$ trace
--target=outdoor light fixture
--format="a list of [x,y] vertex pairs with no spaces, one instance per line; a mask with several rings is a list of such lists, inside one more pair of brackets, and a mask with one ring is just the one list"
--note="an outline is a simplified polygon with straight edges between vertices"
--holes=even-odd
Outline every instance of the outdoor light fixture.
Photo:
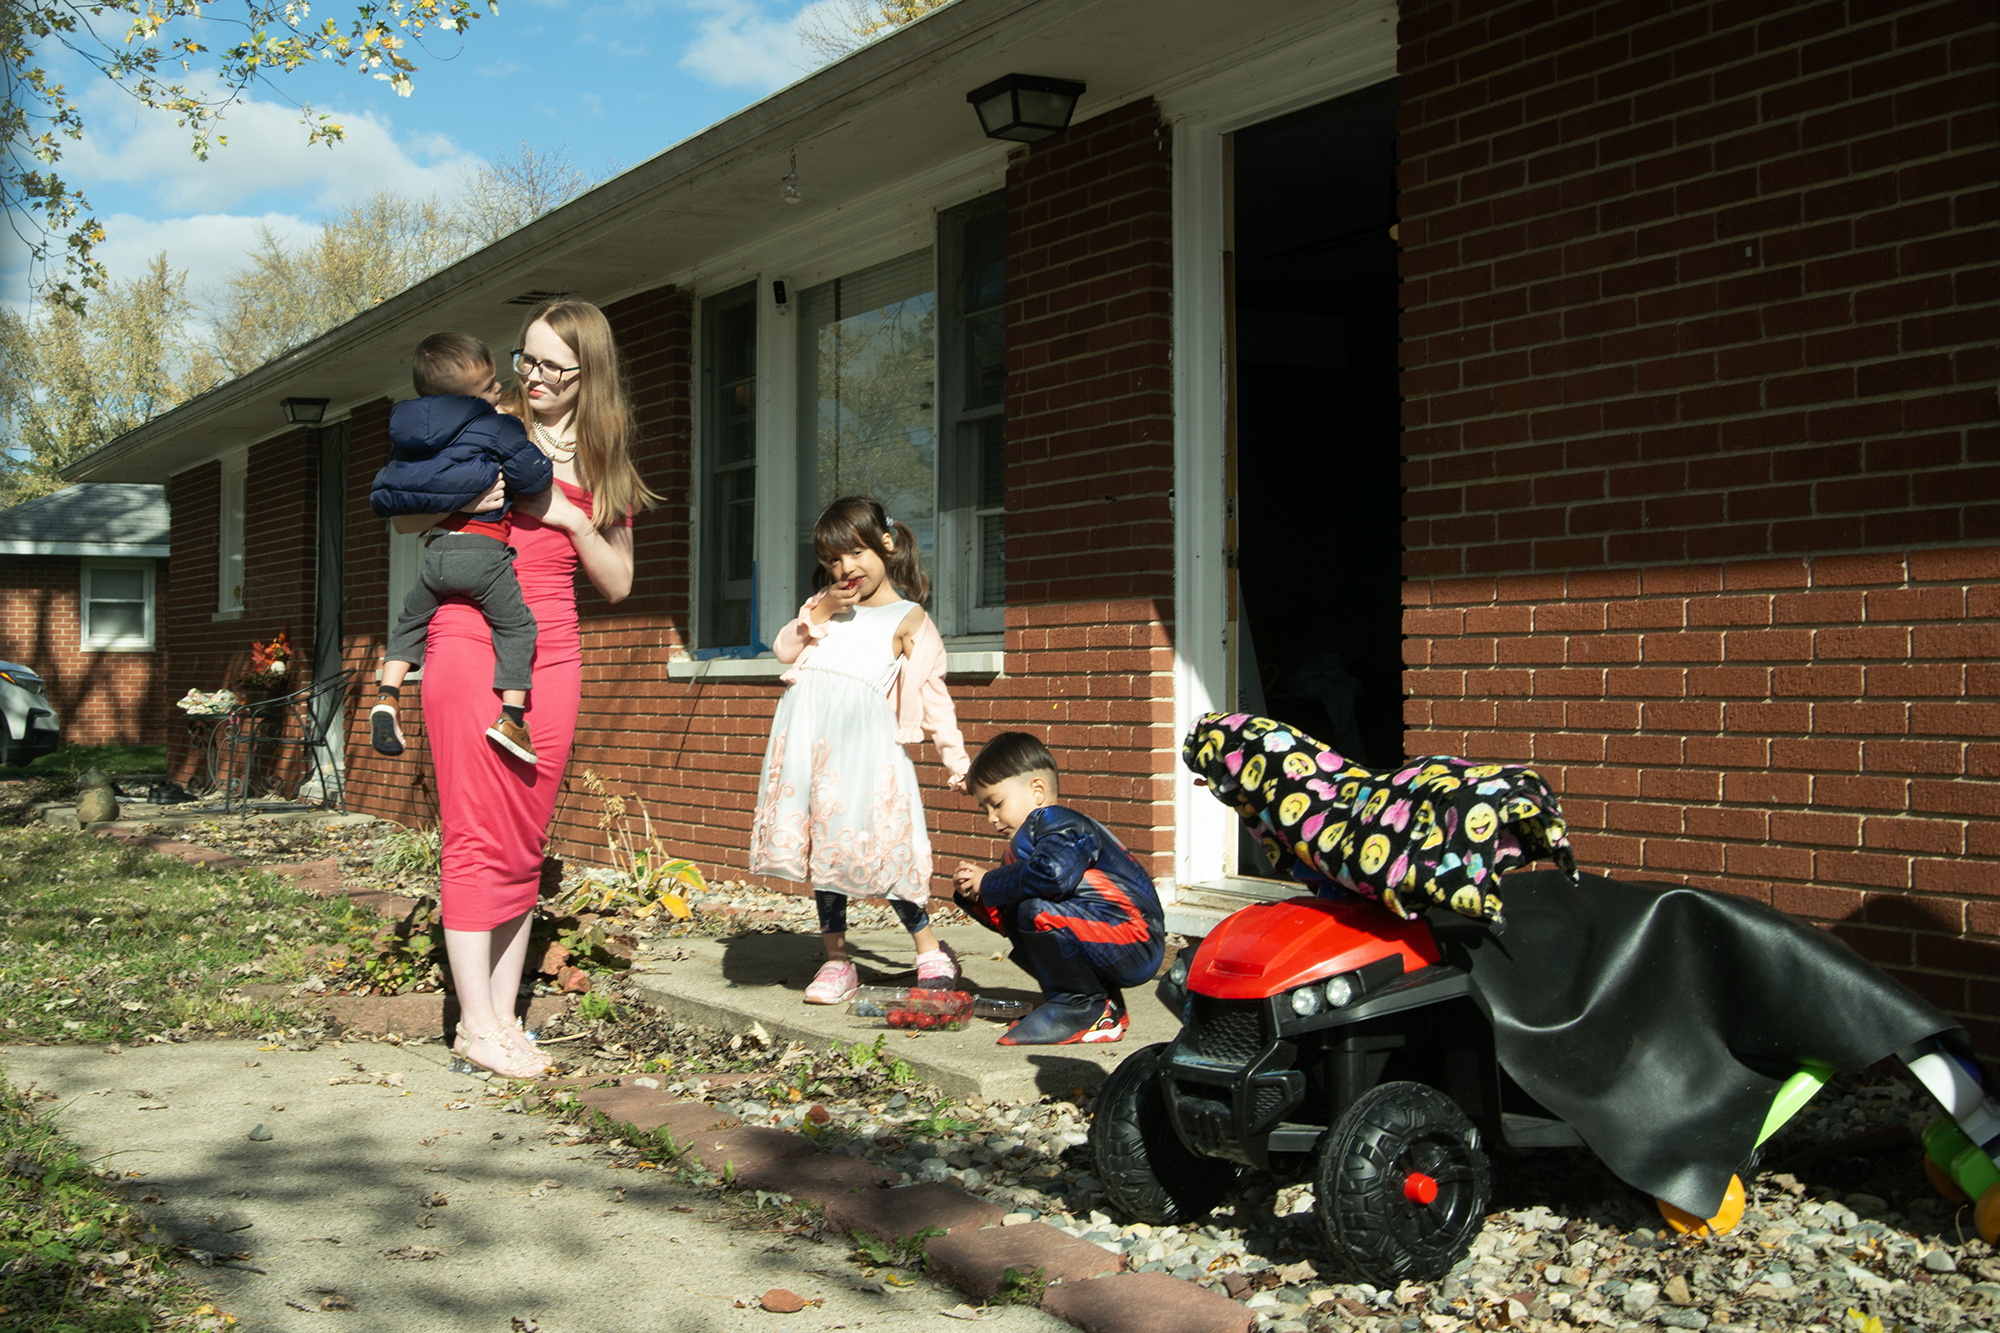
[[803,197],[799,188],[796,163],[796,152],[790,155],[789,170],[781,179],[781,187],[780,196],[784,203],[794,205],[801,203]]
[[1087,85],[1078,81],[1022,74],[1009,74],[967,94],[967,101],[975,107],[986,137],[1028,143],[1041,141],[1065,130]]
[[286,398],[280,402],[286,421],[293,424],[317,425],[322,421],[330,400],[322,398]]

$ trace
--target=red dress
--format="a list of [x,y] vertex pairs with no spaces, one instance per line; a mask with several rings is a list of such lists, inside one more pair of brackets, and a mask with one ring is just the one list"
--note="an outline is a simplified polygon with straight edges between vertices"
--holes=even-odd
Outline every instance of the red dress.
[[[581,696],[581,650],[574,581],[579,562],[568,534],[518,512],[513,515],[511,544],[517,552],[514,568],[538,628],[526,717],[538,763],[532,768],[501,752],[483,733],[500,715],[500,699],[492,684],[494,661],[489,628],[477,606],[466,599],[446,599],[430,624],[422,693],[428,740],[436,770],[442,829],[441,915],[445,928],[464,931],[488,930],[522,915],[535,906],[545,844],[574,738]],[[592,497],[580,488],[558,480],[568,498],[588,515]]]

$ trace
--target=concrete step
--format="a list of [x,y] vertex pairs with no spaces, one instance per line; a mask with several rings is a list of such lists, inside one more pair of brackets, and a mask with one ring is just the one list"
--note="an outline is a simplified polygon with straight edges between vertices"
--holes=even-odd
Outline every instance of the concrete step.
[[1173,901],[1164,905],[1167,930],[1192,939],[1204,936],[1225,918],[1244,907],[1259,903],[1283,901],[1307,893],[1303,887],[1293,882],[1236,876],[1191,885],[1177,886],[1172,896]]
[[[1122,1043],[1017,1048],[994,1044],[1005,1025],[976,1018],[964,1031],[909,1033],[888,1030],[880,1020],[850,1015],[846,1005],[820,1006],[803,1004],[803,990],[825,957],[819,934],[770,932],[715,939],[659,940],[639,955],[629,979],[642,998],[679,1020],[742,1033],[759,1022],[781,1050],[786,1042],[799,1041],[817,1050],[871,1043],[887,1032],[886,1053],[911,1063],[918,1077],[959,1098],[979,1095],[990,1101],[1072,1096],[1073,1088],[1093,1089],[1117,1063],[1143,1045],[1172,1039],[1180,1023],[1159,1001],[1151,984],[1126,991],[1131,1026]],[[1032,979],[1013,963],[993,956],[1006,947],[999,937],[979,926],[938,927],[937,934],[958,949],[967,981],[983,995],[1036,1003],[1042,998]],[[848,945],[865,985],[909,985],[914,981],[909,935],[898,930],[849,933]]]

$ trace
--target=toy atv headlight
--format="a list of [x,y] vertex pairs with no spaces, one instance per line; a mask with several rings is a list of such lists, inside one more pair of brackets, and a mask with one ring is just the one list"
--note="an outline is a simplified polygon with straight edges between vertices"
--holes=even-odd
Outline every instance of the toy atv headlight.
[[1323,1006],[1322,987],[1317,983],[1294,989],[1289,998],[1291,1011],[1300,1018],[1309,1018],[1320,1012]]
[[1185,989],[1191,968],[1190,951],[1184,951],[1172,964],[1167,975],[1168,982],[1178,988]]
[[1327,1005],[1332,1008],[1342,1008],[1354,999],[1357,993],[1357,988],[1353,974],[1344,973],[1328,979],[1324,985],[1324,994]]

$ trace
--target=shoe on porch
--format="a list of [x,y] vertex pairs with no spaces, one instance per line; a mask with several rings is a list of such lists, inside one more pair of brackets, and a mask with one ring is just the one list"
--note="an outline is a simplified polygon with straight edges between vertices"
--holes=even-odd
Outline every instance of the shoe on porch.
[[822,965],[805,991],[805,1002],[809,1004],[828,1005],[844,1003],[853,998],[858,988],[858,969],[852,962],[838,962],[829,960]]
[[1121,1041],[1129,1022],[1124,1006],[1116,999],[1101,994],[1092,996],[1064,995],[1053,996],[1026,1016],[1012,1024],[997,1040],[998,1045],[1056,1045],[1082,1043],[1108,1043]]
[[941,942],[938,949],[918,954],[916,958],[917,988],[928,990],[948,990],[956,988],[963,974],[957,953],[948,942]]

